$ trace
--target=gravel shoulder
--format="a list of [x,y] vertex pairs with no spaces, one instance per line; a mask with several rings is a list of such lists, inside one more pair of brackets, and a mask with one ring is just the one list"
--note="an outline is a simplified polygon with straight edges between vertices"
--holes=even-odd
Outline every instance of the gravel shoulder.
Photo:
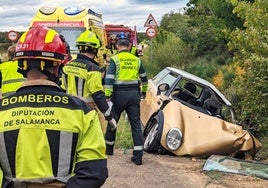
[[109,176],[102,188],[153,188],[157,187],[170,188],[178,187],[183,188],[226,188],[230,187],[237,188],[253,188],[251,187],[260,188],[268,188],[268,180],[266,180],[251,176],[246,176],[228,173],[218,172],[209,172],[201,171],[206,160],[202,159],[193,160],[192,158],[163,155],[144,153],[143,161],[143,165],[137,166],[131,162],[132,150],[122,150],[116,149],[113,156],[108,156],[108,162]]

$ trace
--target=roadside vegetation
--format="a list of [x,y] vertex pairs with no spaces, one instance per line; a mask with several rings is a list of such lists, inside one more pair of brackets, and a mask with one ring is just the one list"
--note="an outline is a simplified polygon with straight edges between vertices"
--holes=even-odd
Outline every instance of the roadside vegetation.
[[[145,33],[138,33],[139,42],[145,43],[142,60],[145,65],[149,78],[165,67],[170,66],[185,70],[212,82],[224,93],[234,106],[239,124],[252,133],[262,142],[263,147],[257,156],[262,159],[268,159],[268,50],[268,33],[267,29],[268,21],[268,0],[190,0],[183,12],[173,12],[167,13],[163,16],[158,28],[156,37],[151,40],[146,37]],[[121,117],[117,134],[116,148],[132,148],[132,139],[128,122]],[[10,44],[6,38],[6,33],[0,31],[0,52],[4,52]]]
[[239,124],[252,133],[262,142],[263,147],[258,154],[260,158],[268,159],[268,34],[267,30],[268,18],[268,1],[264,0],[224,0],[220,1],[216,0],[190,0],[183,13],[170,12],[163,16],[155,38],[151,40],[145,39],[149,47],[144,49],[144,55],[142,58],[149,76],[152,76],[166,66],[171,66],[183,69],[210,81],[227,96],[234,106]]

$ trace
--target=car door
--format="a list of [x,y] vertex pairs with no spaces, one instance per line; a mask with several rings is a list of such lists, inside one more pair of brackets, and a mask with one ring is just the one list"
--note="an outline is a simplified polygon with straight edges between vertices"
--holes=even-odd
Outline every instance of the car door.
[[148,90],[146,96],[146,98],[141,100],[141,108],[140,106],[141,114],[141,121],[144,126],[145,126],[148,121],[153,114],[158,111],[162,103],[161,96],[162,95],[157,95],[157,88],[152,81],[153,80],[149,80],[148,83]]
[[164,100],[169,100],[169,97],[165,94],[169,91],[165,91],[162,93],[158,93],[158,86],[163,83],[168,84],[169,88],[174,84],[177,78],[177,75],[174,75],[171,71],[167,69],[164,69],[158,73],[153,79],[149,79],[148,84],[148,89],[147,93],[146,98],[141,101],[141,121],[144,126],[145,126],[148,121],[153,114],[159,110],[162,105]]

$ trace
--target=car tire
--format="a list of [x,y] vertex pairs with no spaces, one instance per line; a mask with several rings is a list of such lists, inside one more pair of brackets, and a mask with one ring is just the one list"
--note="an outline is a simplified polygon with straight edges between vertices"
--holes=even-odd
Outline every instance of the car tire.
[[148,134],[145,136],[144,145],[144,151],[149,152],[153,152],[151,153],[158,152],[159,146],[160,148],[159,134],[160,130],[159,132],[159,125],[155,118],[154,119],[153,117],[152,122],[150,130],[148,130]]

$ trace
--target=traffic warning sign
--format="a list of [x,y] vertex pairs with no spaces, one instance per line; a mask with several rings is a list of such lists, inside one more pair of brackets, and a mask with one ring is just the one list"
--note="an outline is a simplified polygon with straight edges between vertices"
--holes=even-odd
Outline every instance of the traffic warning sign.
[[153,17],[151,13],[150,13],[144,25],[144,27],[157,27],[158,26],[156,21],[154,17]]

